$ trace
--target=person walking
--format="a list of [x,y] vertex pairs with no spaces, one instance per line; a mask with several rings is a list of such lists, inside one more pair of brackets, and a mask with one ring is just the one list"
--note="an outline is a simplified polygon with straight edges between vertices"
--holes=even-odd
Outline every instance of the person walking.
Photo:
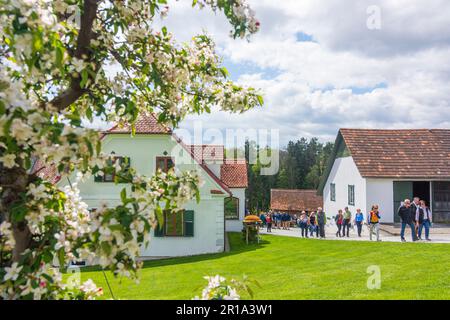
[[275,214],[275,228],[280,229],[281,221],[281,214],[277,211]]
[[418,239],[422,241],[421,237],[424,226],[425,228],[425,238],[427,241],[431,241],[429,237],[430,225],[431,227],[432,221],[432,213],[430,209],[426,204],[427,203],[423,200],[420,201],[420,205],[418,208],[416,212],[416,219],[418,226]]
[[361,211],[361,209],[357,209],[355,216],[354,224],[355,223],[357,227],[358,238],[359,237],[361,237],[363,222],[364,224],[364,215]]
[[304,238],[308,238],[308,229],[309,221],[308,216],[307,216],[305,211],[302,211],[302,212],[299,219],[298,218],[299,225],[301,229],[301,236]]
[[267,227],[267,232],[272,232],[272,217],[271,213],[268,213],[265,218],[266,223]]
[[291,215],[288,213],[286,213],[285,224],[285,226],[286,230],[290,230],[291,223],[292,219]]
[[411,213],[412,211],[411,206],[411,202],[409,199],[405,199],[404,203],[399,207],[397,214],[400,216],[401,220],[401,234],[400,232],[401,240],[402,242],[406,242],[406,240],[404,236],[405,234],[405,230],[407,225],[410,227],[411,231],[412,241],[417,241],[416,235],[415,232],[415,227],[412,221],[412,217]]
[[341,233],[343,221],[343,214],[341,209],[339,209],[338,213],[335,217],[335,220],[337,228],[336,237],[342,237]]
[[318,209],[317,216],[317,226],[318,224],[320,238],[323,239],[325,238],[325,226],[327,221],[325,212],[323,210],[320,206]]
[[262,220],[262,225],[265,226],[266,224],[266,215],[265,213],[261,211],[260,216],[261,222]]
[[320,237],[319,236],[319,232],[318,228],[317,221],[316,213],[313,211],[310,216],[310,237],[313,237],[314,233],[316,233],[316,238]]
[[281,226],[284,231],[286,228],[286,215],[287,215],[284,211],[281,215]]
[[369,237],[371,242],[372,240],[372,236],[374,232],[376,233],[376,237],[377,241],[382,241],[380,240],[379,229],[379,222],[381,217],[380,216],[379,209],[378,205],[373,205],[371,210],[368,216],[367,222],[369,229]]
[[416,218],[417,211],[420,207],[420,198],[418,197],[414,197],[412,202],[411,205],[411,218],[415,228],[415,234],[417,240],[418,238],[418,224]]
[[[348,207],[345,207],[344,213],[343,214],[344,218],[343,223],[343,236],[345,236],[349,237],[350,226],[351,224],[352,214]],[[347,233],[346,231],[347,228]]]

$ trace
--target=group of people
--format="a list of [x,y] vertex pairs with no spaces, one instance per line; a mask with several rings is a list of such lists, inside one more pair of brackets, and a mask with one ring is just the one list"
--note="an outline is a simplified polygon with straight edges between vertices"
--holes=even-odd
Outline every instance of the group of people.
[[312,237],[316,233],[316,237],[325,238],[325,227],[327,220],[325,213],[320,206],[317,211],[318,212],[312,211],[309,215],[303,210],[299,216],[295,214],[291,216],[290,214],[286,212],[282,213],[274,211],[270,211],[266,213],[261,213],[260,218],[265,226],[267,227],[267,232],[271,232],[272,228],[290,230],[291,223],[301,228],[303,237]]
[[425,200],[422,200],[418,197],[414,197],[413,202],[409,199],[405,199],[403,203],[398,210],[398,214],[401,219],[401,241],[404,242],[406,241],[405,236],[404,238],[406,226],[409,226],[411,230],[412,241],[422,240],[422,233],[425,228],[425,240],[431,241],[429,236],[430,232],[430,228],[432,225],[432,211],[427,205]]
[[[301,229],[301,236],[307,238],[316,236],[316,238],[325,238],[325,227],[327,223],[327,218],[325,213],[320,206],[317,210],[309,213],[302,211],[298,217],[285,212],[284,213],[271,211],[267,213],[261,213],[260,217],[266,227],[267,225],[267,232],[271,232],[273,228],[289,230],[292,222]],[[412,202],[408,199],[404,200],[397,213],[400,217],[401,221],[401,241],[405,242],[405,230],[408,225],[411,229],[412,241],[422,240],[422,234],[425,229],[425,240],[430,241],[430,228],[432,224],[432,212],[424,200],[414,197]],[[379,206],[375,204],[372,207],[366,218],[361,209],[357,209],[354,217],[347,206],[344,210],[340,209],[334,219],[337,228],[336,233],[336,237],[350,237],[350,231],[352,224],[356,226],[358,237],[361,237],[363,225],[366,224],[369,230],[369,237],[371,241],[374,234],[376,236],[376,240],[381,242],[380,235],[380,225],[381,215],[379,210]]]
[[[336,237],[350,237],[350,229],[352,225],[352,214],[348,207],[343,210],[338,210],[338,214],[334,217],[337,228]],[[373,234],[376,234],[376,240],[381,241],[380,237],[380,233],[379,224],[381,218],[378,205],[372,205],[371,210],[367,216],[367,220],[366,222],[369,229],[369,235],[371,241]],[[363,225],[365,224],[364,215],[361,210],[357,208],[355,216],[353,220],[354,225],[356,225],[358,237],[361,237]]]
[[262,221],[263,225],[267,226],[267,232],[271,232],[272,227],[276,229],[290,230],[291,222],[297,218],[295,217],[291,217],[291,215],[290,214],[285,212],[270,211],[267,213],[262,213],[260,214],[260,218]]
[[[327,222],[327,218],[325,213],[320,206],[317,211],[318,212],[312,211],[309,215],[304,211],[302,211],[299,219],[298,220],[298,225],[301,230],[301,235],[306,238],[315,236],[316,234],[316,238],[320,238],[325,239],[325,226]],[[309,231],[309,237],[308,235]]]

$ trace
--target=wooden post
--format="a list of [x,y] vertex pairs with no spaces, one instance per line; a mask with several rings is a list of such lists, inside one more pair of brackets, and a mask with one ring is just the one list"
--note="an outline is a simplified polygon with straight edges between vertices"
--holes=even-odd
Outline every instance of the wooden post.
[[248,246],[249,240],[249,228],[247,223],[246,226],[246,242]]

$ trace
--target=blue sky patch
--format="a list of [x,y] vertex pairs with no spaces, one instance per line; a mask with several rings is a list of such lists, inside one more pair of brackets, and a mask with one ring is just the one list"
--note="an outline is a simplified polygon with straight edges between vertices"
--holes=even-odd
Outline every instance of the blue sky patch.
[[296,38],[298,42],[316,42],[313,38],[313,36],[303,32],[300,32],[296,33]]

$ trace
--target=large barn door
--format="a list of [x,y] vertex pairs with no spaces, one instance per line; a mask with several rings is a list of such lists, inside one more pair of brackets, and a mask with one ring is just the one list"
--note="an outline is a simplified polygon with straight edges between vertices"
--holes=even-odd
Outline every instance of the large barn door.
[[393,181],[394,206],[393,210],[394,214],[394,222],[400,222],[400,218],[397,213],[398,209],[403,201],[407,198],[411,199],[413,192],[413,182],[411,181]]

